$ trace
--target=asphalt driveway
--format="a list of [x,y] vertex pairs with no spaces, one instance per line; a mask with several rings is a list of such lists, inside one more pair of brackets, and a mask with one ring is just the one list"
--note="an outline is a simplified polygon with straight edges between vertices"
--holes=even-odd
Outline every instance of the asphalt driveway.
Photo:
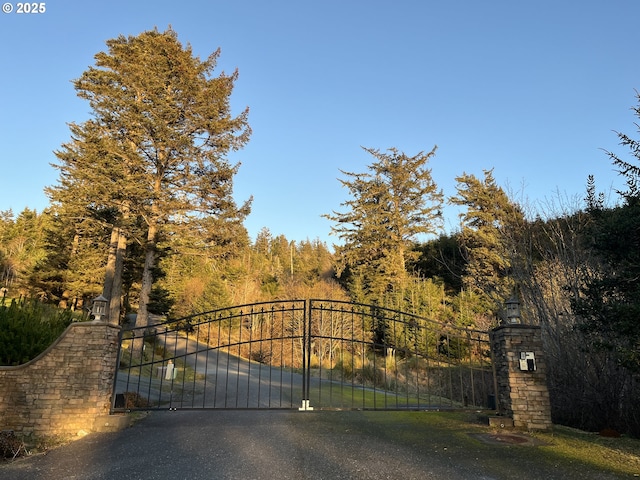
[[93,434],[43,454],[34,455],[0,466],[0,480],[45,480],[214,479],[474,479],[601,479],[628,478],[596,469],[590,465],[555,456],[525,437],[517,441],[498,440],[472,411],[461,421],[449,422],[447,414],[431,412],[353,412],[318,411],[308,412],[256,410],[154,412],[122,432]]

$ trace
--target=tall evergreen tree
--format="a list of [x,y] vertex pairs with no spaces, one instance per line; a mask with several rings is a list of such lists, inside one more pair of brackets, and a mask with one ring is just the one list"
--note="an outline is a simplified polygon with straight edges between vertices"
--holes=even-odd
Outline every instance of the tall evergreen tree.
[[[620,192],[624,199],[640,198],[640,164],[637,163],[640,161],[640,141],[622,132],[616,132],[619,140],[619,144],[627,149],[632,156],[632,160],[626,160],[622,158],[614,152],[608,151],[606,152],[615,167],[617,168],[619,173],[626,179],[628,190]],[[636,91],[636,99],[638,103],[632,109],[637,117],[640,118],[640,92]],[[640,134],[640,125],[636,124],[638,132]]]
[[409,156],[393,148],[385,152],[368,148],[363,148],[377,160],[368,166],[368,172],[362,173],[341,172],[348,178],[339,182],[350,191],[351,199],[342,204],[348,210],[324,216],[337,224],[331,230],[344,242],[336,248],[338,274],[348,271],[352,281],[351,292],[371,300],[380,300],[386,292],[402,289],[406,282],[407,274],[407,261],[415,258],[416,253],[411,247],[419,234],[435,234],[440,224],[442,196],[431,176],[431,170],[427,168],[428,161],[435,155],[436,146],[430,152]]
[[[95,206],[112,208],[116,211],[114,227],[126,225],[127,219],[142,219],[146,227],[144,262],[139,300],[137,325],[148,324],[148,308],[158,257],[158,243],[185,229],[199,232],[203,246],[232,239],[249,208],[249,201],[238,209],[232,197],[232,181],[238,167],[227,163],[226,154],[244,146],[249,139],[248,110],[233,118],[229,101],[237,74],[213,76],[219,50],[204,60],[194,56],[191,48],[180,43],[175,32],[170,29],[164,32],[148,31],[134,37],[120,37],[107,41],[108,51],[97,53],[95,66],[89,67],[74,84],[80,97],[89,101],[94,117],[75,133],[83,148],[94,139],[102,147],[99,164],[95,164],[97,151],[91,148],[88,155],[74,154],[74,147],[57,156],[61,162],[61,189],[66,189],[65,178],[72,184],[78,179],[71,173],[75,164],[82,164],[80,176],[94,168],[102,177],[101,188],[91,190]],[[70,184],[68,192],[77,190]]]
[[[612,152],[607,152],[614,165],[627,182],[627,190],[619,192],[625,201],[619,208],[603,209],[601,203],[591,201],[588,206],[593,219],[589,236],[592,248],[600,262],[598,274],[582,290],[581,294],[573,299],[573,310],[580,316],[582,329],[590,336],[593,346],[611,353],[618,363],[636,372],[640,372],[640,324],[638,320],[640,313],[640,285],[638,281],[640,277],[640,141],[622,133],[617,133],[621,146],[627,148],[631,158],[627,160]],[[640,93],[635,93],[638,103],[633,109],[637,117],[640,118]],[[587,200],[594,195],[592,186],[588,186]]]
[[488,308],[497,312],[513,290],[513,279],[509,276],[514,254],[509,248],[513,233],[524,220],[524,216],[519,207],[511,201],[502,188],[497,185],[492,170],[485,170],[483,180],[466,173],[456,178],[458,194],[449,200],[452,204],[466,207],[466,212],[461,214],[462,228],[459,238],[466,256],[466,266],[463,284],[475,294],[486,299]]
[[[60,171],[58,185],[44,189],[53,203],[59,230],[64,224],[73,225],[74,234],[70,237],[75,241],[86,238],[89,231],[102,235],[110,235],[110,239],[106,237],[108,255],[106,259],[92,260],[92,264],[106,269],[102,294],[111,300],[109,315],[111,321],[117,322],[120,312],[122,270],[128,238],[132,237],[130,217],[132,207],[139,196],[140,180],[130,160],[135,154],[123,148],[119,142],[108,136],[96,121],[91,120],[80,124],[70,124],[71,139],[55,152],[60,163],[52,165]],[[77,251],[77,246],[70,249],[70,253]],[[69,266],[76,262],[74,258]],[[89,292],[73,292],[77,294]]]

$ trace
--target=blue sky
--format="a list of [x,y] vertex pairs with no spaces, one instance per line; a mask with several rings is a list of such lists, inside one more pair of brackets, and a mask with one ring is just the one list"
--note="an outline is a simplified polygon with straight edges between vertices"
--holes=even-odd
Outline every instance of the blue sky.
[[[439,146],[430,166],[435,180],[447,196],[455,194],[455,177],[465,172],[482,176],[482,170],[493,168],[497,181],[532,202],[557,198],[557,192],[570,199],[583,197],[587,175],[594,174],[600,191],[622,184],[602,149],[620,151],[614,130],[637,136],[631,107],[636,104],[635,89],[640,90],[640,62],[638,57],[640,4],[638,0],[535,1],[475,0],[420,1],[332,0],[121,1],[45,1],[45,13],[25,15],[14,12],[0,15],[0,210],[43,209],[49,203],[42,189],[57,181],[53,151],[69,138],[67,123],[88,119],[89,106],[77,97],[70,80],[79,77],[110,38],[169,26],[202,58],[221,47],[220,70],[240,70],[232,101],[235,114],[249,106],[253,136],[248,146],[231,159],[243,163],[234,183],[238,203],[253,195],[253,211],[245,224],[253,239],[263,226],[292,240],[320,239],[330,244],[338,240],[329,235],[331,223],[320,215],[339,209],[348,196],[337,180],[340,169],[361,173],[373,159],[360,146],[384,150],[394,147],[410,155]],[[456,228],[456,212],[447,208],[446,228]]]

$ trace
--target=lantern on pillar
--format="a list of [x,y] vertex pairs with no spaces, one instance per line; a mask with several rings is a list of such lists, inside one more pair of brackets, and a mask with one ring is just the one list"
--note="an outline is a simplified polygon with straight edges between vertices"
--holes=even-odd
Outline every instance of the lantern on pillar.
[[91,312],[94,317],[95,321],[102,321],[103,317],[107,317],[107,311],[108,299],[101,295],[97,296],[99,297],[94,298]]
[[521,323],[520,303],[516,295],[512,295],[505,303],[507,323],[510,324],[517,324]]

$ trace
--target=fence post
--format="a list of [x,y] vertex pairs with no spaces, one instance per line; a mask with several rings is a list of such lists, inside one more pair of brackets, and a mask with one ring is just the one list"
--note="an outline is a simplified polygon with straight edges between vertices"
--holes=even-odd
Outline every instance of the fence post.
[[500,325],[490,332],[490,338],[496,373],[497,383],[497,407],[499,414],[512,419],[514,427],[532,430],[544,430],[552,427],[549,395],[546,380],[546,360],[542,346],[541,331],[539,326],[516,324]]
[[303,348],[302,352],[303,374],[303,394],[302,403],[298,410],[301,411],[311,411],[314,409],[310,404],[310,384],[311,348],[311,335],[312,331],[311,327],[312,309],[312,304],[313,300],[304,300],[304,306],[303,310],[304,314],[303,319]]

